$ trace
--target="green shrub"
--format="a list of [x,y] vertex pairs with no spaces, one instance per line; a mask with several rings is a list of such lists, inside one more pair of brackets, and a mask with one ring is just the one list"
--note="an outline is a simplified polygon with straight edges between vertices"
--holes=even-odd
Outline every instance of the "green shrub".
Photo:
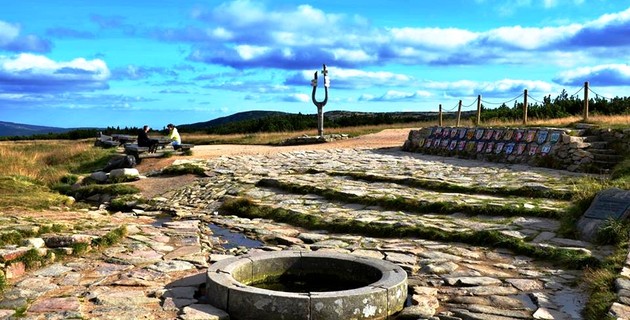
[[176,165],[170,166],[162,170],[162,175],[177,175],[194,174],[200,176],[205,176],[205,169],[199,166],[192,164],[186,163],[188,164]]
[[612,218],[608,218],[602,225],[598,230],[596,234],[596,242],[600,244],[607,245],[613,245],[623,243],[629,240],[630,227],[630,223],[626,220],[621,220]]
[[78,200],[87,198],[94,195],[101,194],[107,194],[113,196],[139,193],[140,191],[137,187],[129,185],[121,184],[112,184],[110,185],[91,185],[83,186],[77,189],[73,192],[73,196]]

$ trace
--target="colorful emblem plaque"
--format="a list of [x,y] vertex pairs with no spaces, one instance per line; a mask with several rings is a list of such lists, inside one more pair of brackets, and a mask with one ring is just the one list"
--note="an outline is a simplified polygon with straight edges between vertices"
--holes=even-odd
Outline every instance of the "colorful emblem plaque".
[[486,140],[488,140],[492,139],[493,133],[494,131],[490,129],[487,129],[485,132],[483,139]]
[[535,138],[536,132],[536,130],[528,130],[526,134],[525,142],[526,141],[528,143],[533,142]]
[[435,137],[440,137],[442,133],[443,128],[441,127],[437,127],[434,131],[433,133]]
[[538,145],[536,144],[532,144],[529,146],[528,155],[535,155],[537,153],[538,149]]
[[514,134],[514,130],[510,129],[506,131],[504,136],[503,139],[507,141],[511,140]]
[[485,143],[482,141],[481,141],[477,143],[476,147],[476,151],[479,153],[483,151],[485,146]]
[[433,148],[439,147],[440,143],[441,143],[441,139],[435,139],[433,142]]
[[491,141],[486,144],[486,148],[485,151],[487,153],[491,153],[493,151],[494,145],[495,143]]
[[494,140],[499,140],[503,137],[504,133],[504,130],[495,130],[494,133]]
[[457,146],[458,151],[462,151],[464,150],[466,145],[466,141],[464,140],[460,140],[458,143],[458,148]]
[[514,133],[514,141],[518,142],[522,140],[524,135],[524,131],[522,130],[516,130]]
[[451,140],[449,145],[448,148],[451,151],[455,150],[457,146],[457,140]]
[[536,139],[536,140],[538,144],[542,144],[546,142],[548,135],[548,131],[544,130],[541,130],[540,132],[539,130]]
[[482,139],[484,133],[484,129],[477,129],[475,133],[475,139],[478,140]]
[[450,138],[453,139],[457,137],[458,133],[458,130],[460,130],[456,128],[452,128],[450,134]]
[[447,148],[449,144],[450,140],[446,139],[442,139],[441,142],[440,147],[443,148]]
[[510,154],[514,151],[514,149],[515,143],[508,143],[505,147],[505,153],[509,155]]
[[475,134],[475,130],[474,130],[471,128],[467,130],[466,135],[466,139],[468,140],[472,140],[474,138]]
[[546,155],[547,154],[551,151],[551,147],[552,147],[550,143],[546,143],[548,144],[544,144],[541,149],[541,153]]
[[555,143],[559,141],[561,134],[561,132],[559,131],[553,131],[550,136],[550,141],[551,143]]
[[448,137],[450,134],[450,130],[452,129],[448,128],[444,128],[442,132],[442,137]]
[[460,140],[465,138],[467,133],[467,129],[465,128],[460,128],[459,131],[458,137]]
[[517,146],[517,150],[516,150],[518,155],[524,154],[522,153],[524,152],[526,148],[526,144],[524,143],[519,143]]
[[466,151],[469,152],[473,152],[475,150],[476,146],[476,142],[474,141],[468,141],[466,144]]
[[427,139],[425,142],[424,147],[427,148],[431,147],[432,145],[433,139]]
[[505,143],[501,142],[500,142],[496,144],[495,150],[494,150],[496,154],[497,154],[501,153],[504,147]]

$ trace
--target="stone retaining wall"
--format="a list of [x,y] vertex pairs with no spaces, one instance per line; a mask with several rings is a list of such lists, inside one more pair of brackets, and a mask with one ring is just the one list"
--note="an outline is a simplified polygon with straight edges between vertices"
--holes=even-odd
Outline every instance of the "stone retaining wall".
[[500,128],[484,127],[460,128],[435,126],[410,131],[409,135],[403,146],[403,150],[407,151],[444,156],[451,156],[496,162],[515,163],[522,163],[530,165],[582,172],[596,172],[598,168],[594,155],[589,150],[592,144],[588,138],[596,137],[614,147],[616,153],[621,154],[627,153],[630,149],[630,129],[620,130],[590,128],[586,130],[580,129],[576,130],[560,128]]

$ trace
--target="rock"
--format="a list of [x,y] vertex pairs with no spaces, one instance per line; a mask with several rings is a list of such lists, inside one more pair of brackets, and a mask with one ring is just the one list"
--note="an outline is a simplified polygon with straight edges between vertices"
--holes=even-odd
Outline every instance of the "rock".
[[23,241],[23,245],[28,247],[37,248],[35,249],[41,248],[45,246],[45,243],[43,239],[39,238],[28,238]]
[[41,269],[36,271],[35,274],[39,276],[50,277],[57,277],[73,270],[72,268],[64,266],[60,264],[54,264]]
[[92,240],[97,237],[91,235],[77,234],[72,235],[45,235],[43,238],[48,248],[54,248],[67,247],[75,244],[82,243],[90,244]]
[[121,179],[126,181],[129,180],[133,180],[138,179],[140,175],[138,169],[134,168],[123,168],[121,169],[115,169],[111,170],[109,176],[109,180],[113,180],[116,181]]
[[79,311],[80,305],[79,301],[77,297],[68,297],[64,298],[51,298],[37,301],[29,307],[28,312],[43,313],[54,312],[58,312]]
[[188,262],[184,261],[170,260],[172,261],[162,261],[155,264],[147,267],[147,268],[161,272],[166,273],[196,269],[194,265]]
[[513,285],[513,286],[521,291],[534,291],[541,290],[543,289],[543,285],[541,281],[530,279],[506,279],[505,281]]
[[179,317],[183,320],[230,320],[229,315],[224,311],[220,309],[216,308],[211,305],[207,304],[194,304],[183,308],[181,316]]
[[497,286],[502,284],[501,280],[495,278],[487,277],[445,277],[444,279],[447,284],[453,286],[484,286],[497,285]]
[[30,249],[31,248],[25,247],[17,247],[19,248],[7,249],[0,249],[0,262],[6,262],[14,260],[19,258],[25,255]]
[[90,176],[90,178],[98,183],[103,183],[107,181],[108,179],[109,174],[102,171],[96,171],[98,172],[93,172]]
[[24,275],[26,271],[26,267],[24,263],[22,262],[14,262],[7,266],[6,266],[4,271],[6,279],[15,279],[20,277]]

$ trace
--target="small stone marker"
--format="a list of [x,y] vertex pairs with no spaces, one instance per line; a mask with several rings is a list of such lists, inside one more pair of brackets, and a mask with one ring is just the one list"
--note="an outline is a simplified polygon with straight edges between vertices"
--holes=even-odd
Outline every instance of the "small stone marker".
[[589,218],[605,220],[609,218],[613,218],[618,219],[627,217],[630,213],[630,191],[617,188],[612,188],[600,192],[595,198],[586,212],[584,216]]

